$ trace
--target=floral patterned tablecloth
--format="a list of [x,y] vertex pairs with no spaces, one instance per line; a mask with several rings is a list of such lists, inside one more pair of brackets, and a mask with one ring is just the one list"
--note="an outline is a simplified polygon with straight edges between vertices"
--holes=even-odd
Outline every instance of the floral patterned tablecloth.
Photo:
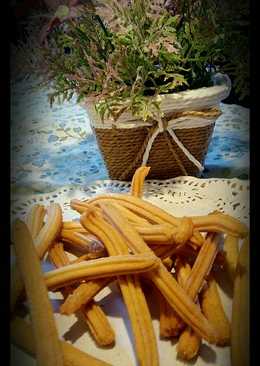
[[[87,185],[96,180],[107,179],[108,175],[94,136],[91,130],[88,117],[86,111],[73,100],[50,108],[47,98],[49,90],[42,88],[37,90],[32,87],[36,81],[21,81],[12,85],[11,90],[11,187],[14,195],[50,192],[64,185]],[[237,105],[229,105],[221,103],[221,108],[223,113],[217,121],[213,136],[205,163],[205,170],[202,177],[248,178],[249,168],[249,110]]]

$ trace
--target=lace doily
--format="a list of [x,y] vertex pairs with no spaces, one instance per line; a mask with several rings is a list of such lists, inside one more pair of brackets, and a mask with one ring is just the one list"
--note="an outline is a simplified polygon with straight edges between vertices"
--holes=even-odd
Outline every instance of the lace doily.
[[[214,210],[218,210],[236,217],[246,224],[249,220],[249,182],[237,179],[202,179],[191,177],[180,177],[162,181],[154,180],[146,181],[144,187],[144,198],[173,213],[177,216],[187,215],[187,207],[190,215],[206,214]],[[74,214],[70,208],[70,200],[74,198],[82,199],[99,194],[110,193],[129,192],[130,186],[130,182],[124,182],[118,181],[106,180],[104,181],[97,181],[92,185],[85,187],[77,187],[67,186],[48,194],[41,194],[29,196],[26,200],[19,200],[12,206],[12,217],[23,217],[28,211],[31,206],[36,203],[47,204],[51,202],[59,202],[63,208],[64,215],[68,218]]]

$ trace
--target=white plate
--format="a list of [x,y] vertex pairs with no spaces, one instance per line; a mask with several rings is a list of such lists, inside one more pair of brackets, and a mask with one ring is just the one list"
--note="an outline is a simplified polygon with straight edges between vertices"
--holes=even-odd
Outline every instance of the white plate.
[[[154,181],[147,182],[145,186],[145,198],[177,216],[203,215],[217,209],[230,214],[248,224],[249,200],[249,189],[248,182],[235,179],[229,180],[221,179],[212,179],[204,180],[188,177],[181,177],[162,182]],[[126,309],[116,286],[112,285],[111,288],[104,289],[96,298],[108,317],[110,322],[116,333],[116,345],[111,348],[101,348],[97,346],[91,337],[83,320],[79,319],[74,315],[68,316],[61,315],[57,312],[63,296],[50,294],[53,304],[55,317],[60,337],[82,350],[115,366],[123,366],[137,365],[133,344],[131,328]],[[68,204],[71,198],[81,199],[92,195],[106,192],[125,191],[129,190],[129,183],[105,181],[107,182],[99,182],[88,188],[86,192],[81,189],[76,190],[66,187],[49,195],[40,195],[31,197],[25,202],[19,201],[13,209],[13,215],[23,217],[31,204],[38,203],[46,204],[52,200],[57,201],[64,206],[64,219],[79,218],[78,214],[69,209]],[[216,365],[221,366],[230,366],[230,347],[221,348],[210,345],[203,341],[200,352],[200,356],[190,364],[198,366]],[[156,317],[156,306],[151,310],[155,332],[157,340],[160,360],[160,365],[167,366],[180,365],[186,364],[176,359],[176,348],[174,340],[162,340],[159,336],[159,323]],[[16,347],[12,347],[12,365],[35,365],[35,361],[29,356],[20,351]],[[232,303],[229,287],[225,284],[220,289],[220,294],[228,317],[231,318]],[[149,300],[149,294],[147,294],[148,304],[155,303]]]

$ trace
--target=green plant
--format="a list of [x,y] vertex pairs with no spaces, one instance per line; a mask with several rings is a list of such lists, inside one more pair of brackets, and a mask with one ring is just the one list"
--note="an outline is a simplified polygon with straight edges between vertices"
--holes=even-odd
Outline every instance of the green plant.
[[[85,98],[92,99],[101,118],[112,117],[116,120],[124,111],[130,111],[137,117],[144,120],[155,117],[160,111],[160,105],[157,98],[147,98],[147,96],[154,96],[212,85],[212,68],[218,64],[226,48],[226,35],[217,21],[218,5],[216,0],[187,0],[171,1],[159,0],[107,0],[103,6],[97,6],[95,11],[83,7],[80,16],[68,19],[52,29],[47,38],[48,45],[34,46],[34,52],[37,56],[37,62],[32,62],[45,83],[51,83],[53,92],[50,96],[51,103],[70,99],[74,93],[78,96],[78,101]],[[242,66],[232,64],[229,70]],[[239,89],[242,85],[238,78],[236,84]]]

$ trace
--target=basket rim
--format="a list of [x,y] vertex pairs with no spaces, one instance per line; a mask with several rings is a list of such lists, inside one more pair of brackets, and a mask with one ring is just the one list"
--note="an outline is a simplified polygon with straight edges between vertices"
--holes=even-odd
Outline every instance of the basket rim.
[[[190,89],[176,93],[164,94],[160,94],[156,97],[151,97],[147,96],[146,98],[154,98],[162,104],[160,106],[163,113],[166,114],[177,112],[181,112],[189,110],[200,110],[218,106],[222,100],[226,99],[230,93],[231,87],[228,76],[221,73],[220,81],[217,81],[218,85],[216,85],[194,89]],[[143,121],[137,118],[130,112],[124,112],[116,122],[111,118],[107,119],[103,122],[96,111],[94,100],[90,101],[86,100],[80,103],[80,104],[87,112],[90,118],[91,127],[104,129],[109,128],[118,128],[118,129],[138,127],[151,126],[151,122],[147,121]],[[216,73],[216,81],[218,75]]]

